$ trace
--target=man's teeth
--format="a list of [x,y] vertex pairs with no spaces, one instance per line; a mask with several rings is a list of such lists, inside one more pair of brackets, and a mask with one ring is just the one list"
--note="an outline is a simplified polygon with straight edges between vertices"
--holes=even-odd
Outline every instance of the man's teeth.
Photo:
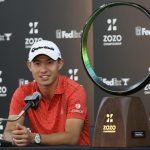
[[48,78],[48,76],[42,76],[42,78]]

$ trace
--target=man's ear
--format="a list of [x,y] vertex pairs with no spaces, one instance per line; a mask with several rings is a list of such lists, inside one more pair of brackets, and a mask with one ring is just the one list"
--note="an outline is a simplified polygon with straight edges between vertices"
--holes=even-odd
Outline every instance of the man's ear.
[[26,64],[29,70],[31,71],[31,62],[27,61]]
[[59,65],[59,70],[61,70],[61,68],[62,68],[64,64],[64,60],[62,59],[58,60],[59,62],[58,61]]

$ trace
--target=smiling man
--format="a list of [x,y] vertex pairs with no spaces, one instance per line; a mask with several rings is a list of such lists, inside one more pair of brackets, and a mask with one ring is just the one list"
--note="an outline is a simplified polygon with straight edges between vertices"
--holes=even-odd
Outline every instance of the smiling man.
[[[7,122],[4,133],[4,140],[11,141],[13,145],[20,146],[26,146],[32,143],[35,143],[45,145],[90,145],[89,137],[88,116],[86,100],[86,94],[84,88],[76,82],[70,79],[66,76],[60,74],[59,71],[63,66],[64,62],[61,55],[59,48],[52,41],[43,40],[33,44],[30,50],[27,65],[34,79],[34,81],[20,87],[16,89],[12,97],[10,107],[9,118],[13,118],[17,116],[21,111],[26,104],[24,101],[25,97],[32,94],[37,91],[41,93],[42,96],[38,105],[37,109],[29,108],[27,111],[20,119],[14,122]],[[30,130],[24,126],[25,117],[28,117],[30,125]]]

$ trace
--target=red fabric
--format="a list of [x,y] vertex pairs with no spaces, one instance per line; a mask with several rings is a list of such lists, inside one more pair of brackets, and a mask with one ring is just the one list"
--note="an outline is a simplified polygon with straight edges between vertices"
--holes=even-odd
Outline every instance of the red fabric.
[[[57,88],[55,90],[54,96],[50,103],[47,99],[41,98],[39,105],[37,109],[29,108],[26,114],[28,116],[30,123],[31,131],[36,133],[47,134],[60,132],[64,132],[66,119],[76,118],[85,120],[84,121],[84,125],[80,138],[79,144],[82,145],[89,145],[90,143],[89,136],[88,117],[86,101],[86,95],[84,90],[83,87],[74,81],[70,79],[65,76],[59,76]],[[37,83],[35,82],[29,82],[31,83],[22,86],[17,89],[13,95],[10,107],[10,111],[9,114],[12,115],[18,115],[19,113],[25,105],[24,98],[29,95],[32,95],[33,92],[38,91]]]

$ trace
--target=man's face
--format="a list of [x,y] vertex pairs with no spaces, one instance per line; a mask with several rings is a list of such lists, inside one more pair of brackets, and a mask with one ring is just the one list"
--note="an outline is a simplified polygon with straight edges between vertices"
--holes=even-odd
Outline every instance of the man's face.
[[59,70],[62,68],[63,64],[63,60],[56,60],[56,61],[52,59],[45,55],[39,55],[35,57],[33,61],[28,63],[28,67],[29,69],[32,73],[33,77],[38,84],[39,85],[48,86],[53,84],[56,80],[59,73]]

